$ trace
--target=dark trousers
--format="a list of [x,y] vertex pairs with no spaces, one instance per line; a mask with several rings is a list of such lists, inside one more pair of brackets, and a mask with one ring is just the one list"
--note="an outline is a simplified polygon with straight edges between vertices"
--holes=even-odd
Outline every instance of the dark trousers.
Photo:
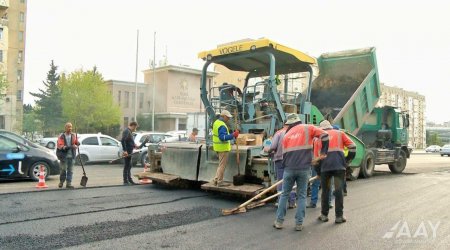
[[343,216],[343,190],[345,174],[345,170],[336,170],[332,171],[321,172],[321,185],[322,189],[321,202],[321,209],[322,209],[321,213],[327,217],[329,213],[329,200],[328,198],[330,194],[331,190],[331,177],[334,177],[335,207],[335,213],[337,218]]
[[128,183],[130,179],[131,180],[132,180],[131,175],[131,166],[132,168],[131,159],[132,161],[131,157],[125,157],[124,160],[123,178],[124,183]]

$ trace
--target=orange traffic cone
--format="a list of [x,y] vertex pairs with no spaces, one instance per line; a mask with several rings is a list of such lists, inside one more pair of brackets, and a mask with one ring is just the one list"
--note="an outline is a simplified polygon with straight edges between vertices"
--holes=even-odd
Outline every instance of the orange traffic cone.
[[37,183],[36,188],[48,188],[48,187],[45,182],[45,177],[44,166],[42,165],[40,165],[40,169],[39,180],[38,185]]
[[[148,178],[143,178],[139,180],[140,184],[151,184],[152,182],[153,181]],[[148,170],[148,164],[144,164],[144,172],[147,172]]]

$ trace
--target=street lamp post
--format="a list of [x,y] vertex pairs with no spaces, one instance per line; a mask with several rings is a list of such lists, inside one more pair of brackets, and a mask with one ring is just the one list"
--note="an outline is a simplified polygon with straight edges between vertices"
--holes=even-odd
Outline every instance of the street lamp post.
[[152,100],[152,132],[154,132],[155,126],[154,127],[155,121],[155,97],[156,77],[155,72],[156,64],[155,58],[156,48],[156,32],[154,32],[154,47],[153,64],[153,83]]

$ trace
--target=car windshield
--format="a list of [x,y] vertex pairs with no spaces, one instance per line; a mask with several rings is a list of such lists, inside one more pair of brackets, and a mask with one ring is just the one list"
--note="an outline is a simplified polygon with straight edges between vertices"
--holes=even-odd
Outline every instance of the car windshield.
[[2,130],[1,134],[6,137],[15,141],[17,141],[25,145],[31,146],[32,147],[37,148],[38,146],[32,142],[16,134],[8,132],[3,132]]

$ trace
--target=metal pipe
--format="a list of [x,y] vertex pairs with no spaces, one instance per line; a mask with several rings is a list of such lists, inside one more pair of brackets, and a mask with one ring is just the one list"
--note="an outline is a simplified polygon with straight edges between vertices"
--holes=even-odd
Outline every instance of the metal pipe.
[[138,59],[139,41],[139,30],[137,30],[136,50],[136,56],[135,73],[135,95],[134,112],[134,121],[137,121],[137,106],[138,90],[137,83],[138,65]]
[[154,132],[155,114],[155,95],[156,77],[155,73],[156,74],[155,70],[156,66],[155,56],[156,52],[156,32],[154,32],[154,47],[153,64],[153,85],[152,98],[153,102],[152,107],[152,132]]

